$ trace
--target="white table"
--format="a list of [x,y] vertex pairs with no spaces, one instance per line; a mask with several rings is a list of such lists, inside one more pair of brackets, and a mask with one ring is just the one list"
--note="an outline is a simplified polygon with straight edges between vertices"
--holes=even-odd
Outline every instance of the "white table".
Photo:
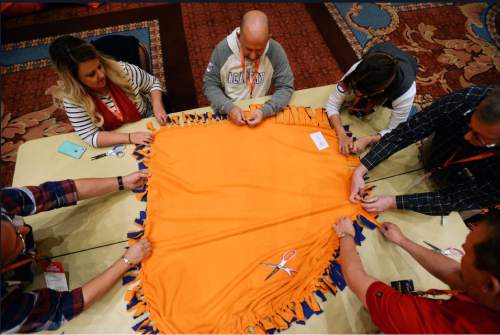
[[[70,288],[76,288],[101,272],[124,252],[127,231],[133,228],[131,224],[145,204],[137,202],[132,192],[123,192],[81,202],[77,206],[64,208],[26,218],[26,222],[32,225],[39,249],[43,253],[55,256],[69,254],[55,259],[64,262],[69,272]],[[103,177],[127,174],[137,169],[137,162],[130,156],[134,146],[128,144],[125,158],[105,158],[90,162],[90,157],[108,150],[89,148],[81,159],[77,160],[57,153],[57,147],[65,140],[82,143],[75,132],[26,142],[19,148],[13,186],[35,185],[46,181],[70,178]],[[416,289],[433,288],[445,288],[444,284],[431,276],[403,251],[384,241],[379,232],[364,230],[366,239],[359,251],[368,273],[386,281],[413,278]],[[321,304],[325,312],[308,320],[305,326],[293,325],[287,333],[331,333],[372,332],[376,331],[367,312],[348,288],[334,297],[329,294],[327,302]],[[380,221],[389,220],[400,225],[403,231],[418,242],[426,239],[440,246],[460,246],[468,231],[459,216],[455,213],[445,218],[445,224],[441,226],[439,217],[431,217],[412,212],[390,210],[380,216]],[[78,317],[58,330],[73,333],[130,333],[133,322],[132,316],[127,314],[122,296],[125,289],[117,284],[101,301]],[[408,185],[421,171],[397,175],[420,168],[416,147],[413,145],[391,157],[368,174],[377,186],[374,194],[397,194],[409,192]],[[389,110],[370,115],[370,124],[344,113],[342,117],[357,136],[372,134],[384,127],[389,117]],[[324,106],[334,85],[296,91],[289,104],[309,106],[315,108]],[[150,118],[125,126],[120,130],[131,131],[146,130],[146,125],[150,120],[158,127],[154,119]],[[246,109],[251,102],[262,104],[268,97],[238,102],[238,105]],[[430,186],[424,183],[418,186],[418,191],[428,191]],[[34,287],[43,286],[43,279],[38,275]],[[202,113],[209,111],[208,107],[188,111]]]

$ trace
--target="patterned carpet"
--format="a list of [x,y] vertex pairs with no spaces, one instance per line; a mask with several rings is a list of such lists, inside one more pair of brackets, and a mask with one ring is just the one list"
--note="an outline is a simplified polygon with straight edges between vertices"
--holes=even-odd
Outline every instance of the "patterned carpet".
[[[2,160],[1,185],[11,185],[18,147],[26,141],[42,137],[69,132],[73,130],[64,112],[53,107],[51,97],[44,92],[57,81],[57,76],[51,67],[48,58],[48,45],[59,35],[70,33],[85,39],[91,40],[104,35],[116,33],[135,36],[147,46],[151,57],[152,71],[166,86],[175,111],[196,107],[194,87],[191,74],[182,22],[181,9],[179,4],[171,4],[154,7],[145,6],[124,11],[114,11],[101,15],[84,16],[66,20],[60,12],[58,16],[64,19],[54,22],[46,22],[36,25],[28,25],[2,30],[2,44],[0,52],[2,79]],[[165,80],[165,73],[175,73],[176,78],[185,78],[174,82]],[[67,9],[67,15],[74,14],[75,7],[71,6]]]
[[199,106],[207,106],[208,102],[202,92],[202,78],[214,46],[229,34],[234,28],[238,26],[241,15],[250,9],[258,9],[264,11],[269,17],[273,38],[280,42],[286,51],[295,77],[295,89],[301,89],[331,84],[342,76],[339,66],[322,38],[316,25],[302,3],[280,3],[260,4],[240,3],[236,4],[226,3],[182,3],[182,9],[184,26],[198,102]]
[[[214,46],[238,25],[241,14],[250,9],[261,9],[269,15],[273,37],[281,43],[287,52],[295,78],[296,90],[334,83],[362,53],[376,43],[387,40],[408,51],[417,58],[419,65],[417,81],[417,102],[422,106],[451,91],[475,84],[500,83],[499,71],[500,67],[499,45],[500,5],[491,3],[461,3],[457,4],[437,3],[332,3],[294,3],[186,3],[170,5],[154,3],[106,3],[95,9],[75,4],[51,4],[46,11],[20,17],[2,20],[2,71],[2,158],[1,185],[11,185],[17,149],[25,141],[51,135],[73,131],[64,112],[53,107],[50,96],[45,95],[45,90],[56,82],[57,77],[40,51],[30,48],[35,43],[47,45],[54,36],[69,33],[85,34],[92,36],[111,32],[118,27],[158,19],[160,36],[150,36],[150,48],[159,50],[159,60],[164,66],[157,65],[155,74],[164,78],[173,111],[182,110],[209,105],[202,92],[202,77]],[[18,52],[16,57],[6,61],[3,53],[8,49]],[[174,12],[169,18],[165,13],[167,8]]]
[[89,17],[97,15],[123,11],[133,9],[159,5],[161,3],[123,2],[101,2],[100,6],[96,8],[75,3],[76,4],[64,3],[66,4],[48,3],[45,10],[33,14],[20,16],[11,18],[4,18],[2,23],[3,29],[11,29],[63,20],[74,18]]
[[[76,33],[86,37],[90,37],[116,31],[119,25],[129,25],[121,31],[135,30],[134,25],[145,20],[158,19],[160,36],[150,35],[151,49],[160,48],[164,64],[163,71],[158,71],[154,74],[164,77],[173,111],[182,110],[209,105],[202,92],[202,77],[214,46],[238,25],[241,14],[250,9],[261,9],[269,15],[273,37],[281,43],[287,52],[296,79],[295,84],[296,90],[330,84],[336,81],[342,74],[340,68],[304,5],[300,3],[278,4],[225,3],[185,3],[173,5],[142,3],[106,3],[96,9],[78,5],[49,5],[50,10],[17,18],[8,19],[3,22],[1,56],[7,51],[16,51],[16,55],[10,55],[8,63],[2,56],[2,89],[4,93],[2,99],[2,166],[0,184],[5,187],[11,184],[16,158],[17,147],[26,141],[38,138],[73,131],[64,112],[53,107],[50,96],[45,95],[45,90],[56,82],[57,76],[49,66],[46,50],[32,49],[38,45],[46,46],[59,34]],[[163,18],[166,6],[177,6],[178,10],[174,19]]]
[[[2,110],[2,164],[5,171],[5,178],[12,178],[8,173],[12,172],[16,158],[16,153],[19,146],[26,141],[42,137],[65,133],[73,131],[64,111],[54,107],[50,95],[45,94],[45,90],[57,81],[57,75],[51,68],[47,57],[48,53],[48,45],[56,38],[53,36],[40,39],[31,40],[27,43],[23,42],[4,44],[1,53],[3,59],[1,68],[3,89]],[[162,50],[159,37],[159,24],[157,20],[107,27],[104,29],[97,29],[78,32],[76,36],[89,40],[114,33],[135,36],[146,45],[151,56],[152,70],[153,74],[164,84],[164,79]],[[23,63],[15,63],[19,59],[23,59]],[[23,86],[23,90],[18,89]]]
[[[389,41],[412,54],[418,60],[419,68],[417,79],[417,102],[424,106],[434,99],[449,92],[473,85],[495,83],[500,85],[500,57],[499,48],[500,4],[491,2],[450,4],[446,3],[406,3],[402,4],[380,3],[338,3],[330,2],[320,6],[325,6],[331,17],[320,19],[318,14],[313,16],[317,22],[321,21],[323,25],[337,25],[344,39],[344,49],[338,48],[334,52],[354,52],[354,60],[374,45],[382,41]],[[338,38],[338,32],[322,30],[325,39]],[[341,64],[344,70],[347,64]]]

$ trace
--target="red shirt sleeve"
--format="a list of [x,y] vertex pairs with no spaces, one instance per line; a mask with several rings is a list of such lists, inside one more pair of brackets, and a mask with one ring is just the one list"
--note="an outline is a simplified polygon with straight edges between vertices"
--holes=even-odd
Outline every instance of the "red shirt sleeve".
[[[367,306],[374,324],[384,333],[423,333],[432,332],[432,330],[427,328],[428,324],[432,322],[432,317],[429,313],[432,309],[432,301],[423,298],[401,293],[390,287],[384,283],[379,281],[372,284],[367,290],[366,299]],[[430,314],[436,314],[431,312]]]

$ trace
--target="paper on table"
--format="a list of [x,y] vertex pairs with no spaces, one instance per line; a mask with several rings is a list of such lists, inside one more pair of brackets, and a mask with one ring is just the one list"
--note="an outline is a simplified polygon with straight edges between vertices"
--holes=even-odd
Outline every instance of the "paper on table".
[[318,149],[319,150],[323,150],[329,147],[329,146],[321,131],[316,132],[312,133],[311,132],[310,136],[314,143]]

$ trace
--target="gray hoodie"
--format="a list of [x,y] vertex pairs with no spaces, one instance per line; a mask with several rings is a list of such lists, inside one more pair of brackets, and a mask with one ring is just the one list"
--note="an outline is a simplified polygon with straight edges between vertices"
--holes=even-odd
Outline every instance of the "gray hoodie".
[[[214,50],[204,76],[204,93],[210,102],[214,111],[226,114],[236,105],[232,102],[251,98],[249,87],[246,82],[241,62],[239,41],[237,35],[240,28],[236,28],[229,36],[218,44]],[[262,108],[265,117],[276,114],[283,106],[287,105],[293,92],[293,82],[294,78],[285,52],[280,44],[274,40],[270,38],[260,59],[259,68],[252,97],[259,97],[267,95],[270,87],[274,84],[275,92]],[[254,62],[245,59],[249,78],[253,78]]]

